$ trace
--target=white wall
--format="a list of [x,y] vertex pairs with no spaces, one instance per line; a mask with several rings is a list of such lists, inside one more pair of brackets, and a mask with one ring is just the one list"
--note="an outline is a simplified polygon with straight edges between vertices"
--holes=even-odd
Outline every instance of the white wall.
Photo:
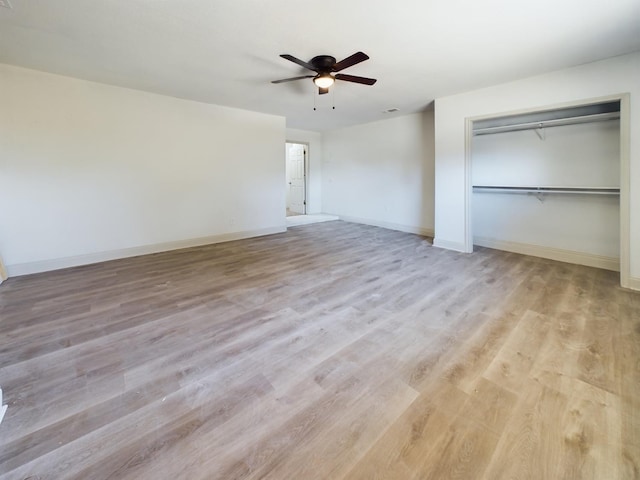
[[472,185],[549,186],[602,188],[602,187],[620,187],[620,123],[617,119],[599,122],[545,128],[541,133],[543,139],[539,138],[535,130],[527,130],[474,136],[472,142]]
[[[437,99],[435,103],[435,171],[436,180],[435,245],[465,251],[472,250],[471,233],[468,229],[469,190],[465,156],[466,140],[466,119],[485,116],[496,116],[528,109],[537,109],[630,92],[630,116],[628,144],[630,167],[629,189],[630,221],[627,240],[630,246],[629,264],[625,266],[631,275],[629,286],[640,289],[640,183],[640,110],[638,106],[640,95],[640,51],[632,54],[617,57],[518,81],[457,95]],[[622,139],[627,138],[624,130]]]
[[0,64],[0,226],[0,250],[10,275],[25,273],[187,245],[285,230],[284,152],[285,148],[285,118],[205,104],[115,87]]
[[324,133],[323,196],[323,210],[327,213],[338,215],[347,220],[361,222],[405,231],[429,235],[433,232],[434,192],[433,110],[422,113],[407,115],[367,124],[331,131]]
[[540,200],[533,194],[491,193],[473,193],[472,211],[474,243],[479,245],[614,270],[619,270],[620,241],[619,200],[618,196],[561,194],[542,195]]
[[323,157],[322,134],[318,132],[287,128],[286,133],[287,142],[308,144],[307,161],[307,183],[306,188],[307,214],[315,214],[323,212],[322,203],[322,161]]

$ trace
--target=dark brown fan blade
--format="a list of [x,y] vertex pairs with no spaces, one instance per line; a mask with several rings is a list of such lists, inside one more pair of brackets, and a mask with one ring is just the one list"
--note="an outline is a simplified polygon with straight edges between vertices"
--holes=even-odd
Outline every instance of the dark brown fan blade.
[[301,76],[284,79],[273,81],[270,83],[276,84],[288,82],[297,80],[309,78],[313,78],[315,76],[313,75],[309,75],[305,76]]
[[332,71],[337,72],[362,62],[370,58],[363,52],[358,52],[344,59],[337,63],[333,66]]
[[372,85],[376,83],[377,79],[368,78],[364,77],[350,75],[344,74],[336,74],[335,77],[337,80],[341,80],[356,83],[368,85]]
[[288,54],[282,54],[281,57],[299,65],[310,70],[315,71],[319,71],[312,65]]
[[319,87],[319,95],[326,94],[329,92],[329,88],[323,88]]

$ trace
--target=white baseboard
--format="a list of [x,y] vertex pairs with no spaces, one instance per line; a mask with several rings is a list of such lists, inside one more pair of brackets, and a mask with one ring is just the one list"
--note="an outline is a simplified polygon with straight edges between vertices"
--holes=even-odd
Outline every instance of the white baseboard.
[[279,233],[286,231],[286,225],[261,229],[227,233],[218,235],[154,244],[76,256],[16,264],[5,266],[9,277],[24,275],[102,262],[112,260],[162,252],[230,241]]
[[465,253],[465,247],[464,243],[456,242],[445,240],[439,239],[438,237],[434,238],[433,246],[436,247],[459,252]]
[[415,226],[411,226],[376,220],[358,217],[354,217],[341,215],[336,215],[342,220],[347,222],[364,224],[374,226],[410,233],[429,237],[433,237],[434,232],[433,229],[429,229]]
[[632,290],[640,291],[640,278],[634,277],[629,277],[628,288]]
[[619,258],[605,256],[587,253],[537,245],[506,241],[483,237],[474,237],[474,244],[479,246],[512,252],[527,255],[550,259],[558,261],[582,265],[616,271],[620,271],[620,262]]

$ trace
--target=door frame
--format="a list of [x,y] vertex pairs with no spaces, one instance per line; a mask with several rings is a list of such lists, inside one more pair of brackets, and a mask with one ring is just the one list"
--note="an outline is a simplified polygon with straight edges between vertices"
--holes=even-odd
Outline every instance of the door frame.
[[0,259],[0,284],[5,280],[8,278],[8,277],[5,266],[4,267],[3,261],[1,256]]
[[303,215],[307,215],[308,209],[308,202],[309,170],[309,151],[310,149],[309,142],[290,140],[286,139],[285,142],[285,176],[286,174],[286,164],[288,160],[287,155],[288,155],[287,148],[287,144],[296,144],[304,146],[303,164],[304,162],[303,170],[304,168],[304,179],[303,183],[304,187],[304,196],[303,201],[304,211]]

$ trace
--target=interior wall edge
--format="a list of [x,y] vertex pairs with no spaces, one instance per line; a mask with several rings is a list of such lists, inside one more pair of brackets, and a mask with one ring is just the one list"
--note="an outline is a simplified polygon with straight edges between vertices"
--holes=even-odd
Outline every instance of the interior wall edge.
[[5,266],[10,277],[38,273],[67,268],[144,255],[225,242],[286,232],[286,225],[273,227],[252,230],[233,232],[203,237],[153,244],[75,256],[9,265]]
[[428,237],[433,237],[434,233],[433,229],[400,224],[389,222],[381,221],[365,218],[348,216],[336,214],[329,214],[327,215],[333,215],[337,216],[342,220],[347,222],[363,224],[409,233],[415,234]]
[[3,262],[1,258],[0,259],[0,284],[2,284],[2,282],[8,278],[8,275],[5,267]]
[[620,259],[618,258],[576,251],[525,243],[507,241],[484,237],[478,237],[474,236],[474,244],[479,246],[543,258],[569,263],[604,269],[614,271],[620,271]]

